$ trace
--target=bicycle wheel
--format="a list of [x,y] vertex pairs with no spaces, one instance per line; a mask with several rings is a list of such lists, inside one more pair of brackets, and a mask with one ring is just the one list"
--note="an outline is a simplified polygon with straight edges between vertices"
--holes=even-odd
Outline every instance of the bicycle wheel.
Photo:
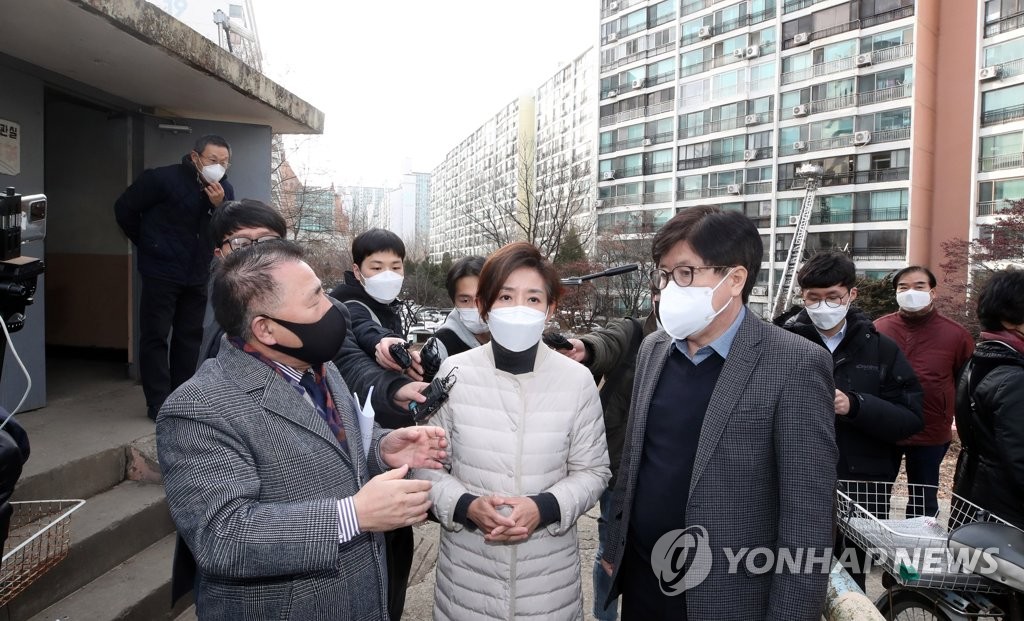
[[928,597],[916,591],[901,589],[897,589],[884,593],[876,602],[876,606],[887,621],[954,621],[950,616]]

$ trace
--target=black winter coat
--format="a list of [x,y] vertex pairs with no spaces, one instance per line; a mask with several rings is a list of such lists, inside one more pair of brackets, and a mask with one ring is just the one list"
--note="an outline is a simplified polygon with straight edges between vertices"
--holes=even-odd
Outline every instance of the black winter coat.
[[383,304],[370,297],[363,286],[356,278],[352,271],[345,271],[344,282],[335,288],[330,295],[345,304],[349,311],[351,319],[350,327],[360,348],[369,356],[374,357],[376,346],[382,338],[392,337],[406,339],[401,318],[401,302],[397,299],[389,304]]
[[[892,340],[878,333],[870,319],[856,308],[851,308],[847,316],[848,323],[844,338],[833,354],[835,386],[849,397],[851,410],[848,416],[836,416],[836,441],[841,455],[836,469],[839,479],[895,480],[899,470],[899,451],[895,443],[923,429],[923,394],[922,389],[907,359]],[[825,347],[824,342],[804,310],[786,323],[786,328]]]
[[[977,345],[971,361],[961,377],[957,393],[956,423],[962,446],[954,480],[954,492],[1020,528],[1024,528],[1024,356],[1009,346],[997,341],[985,341]],[[972,409],[968,381],[973,389],[974,406]]]
[[[116,220],[125,234],[137,248],[139,273],[144,277],[158,278],[184,285],[207,285],[215,242],[209,236],[209,221],[214,207],[205,193],[197,170],[187,154],[179,164],[145,170],[116,201],[114,207]],[[234,200],[234,189],[225,177],[220,181],[225,193],[225,200]]]

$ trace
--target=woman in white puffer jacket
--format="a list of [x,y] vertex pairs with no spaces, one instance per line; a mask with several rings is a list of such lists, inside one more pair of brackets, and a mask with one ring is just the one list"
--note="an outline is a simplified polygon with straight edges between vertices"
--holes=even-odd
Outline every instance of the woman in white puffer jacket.
[[597,501],[610,476],[601,405],[593,377],[585,367],[544,347],[539,341],[545,324],[553,311],[561,288],[557,273],[532,245],[517,242],[500,249],[487,260],[479,278],[478,305],[491,330],[491,343],[445,359],[437,376],[453,371],[457,380],[449,399],[430,422],[447,430],[452,457],[450,470],[416,471],[416,476],[434,482],[430,494],[434,513],[443,527],[436,573],[434,620],[517,619],[573,620],[583,618],[580,564],[575,521]]

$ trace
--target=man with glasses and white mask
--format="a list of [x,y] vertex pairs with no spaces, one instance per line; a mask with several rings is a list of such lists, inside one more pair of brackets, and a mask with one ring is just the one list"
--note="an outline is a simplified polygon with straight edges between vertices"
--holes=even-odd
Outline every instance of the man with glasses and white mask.
[[924,430],[900,442],[898,449],[905,457],[908,483],[924,486],[914,489],[907,510],[908,517],[923,515],[935,516],[938,512],[937,491],[941,463],[951,442],[951,429],[955,414],[956,388],[960,373],[974,351],[974,339],[963,326],[938,312],[934,304],[937,281],[933,273],[925,266],[910,266],[897,271],[892,280],[899,311],[879,318],[874,323],[877,330],[894,341],[907,357],[924,389],[923,411]]
[[[744,308],[760,268],[763,246],[755,225],[740,213],[702,206],[684,209],[661,228],[653,240],[651,284],[659,292],[658,315],[663,328],[645,338],[637,357],[633,396],[603,566],[612,577],[611,597],[622,594],[622,621],[750,619],[820,620],[824,603],[832,537],[832,507],[836,458],[832,403],[834,389],[827,352],[760,319]],[[815,550],[820,561],[816,571],[781,567],[757,575],[742,570],[734,571],[725,550],[745,547],[770,549],[775,555]],[[688,553],[694,558],[685,572],[678,566]],[[687,549],[687,539],[699,542]]]
[[[852,305],[857,297],[855,265],[847,255],[839,252],[825,252],[814,256],[801,267],[796,277],[805,308],[785,323],[785,327],[832,353],[832,362],[829,366],[835,380],[834,409],[836,443],[839,449],[838,478],[889,483],[896,478],[900,463],[896,443],[922,430],[922,389],[907,359],[892,340],[878,333],[869,317]],[[888,514],[887,486],[879,485],[877,493],[865,488],[857,488],[871,495],[862,499],[866,509],[875,514]],[[863,562],[847,569],[864,589]],[[840,541],[840,548],[850,546]]]
[[225,175],[231,159],[230,146],[223,137],[207,134],[197,140],[192,151],[184,156],[178,164],[145,170],[114,203],[116,221],[136,249],[137,263],[142,285],[139,308],[139,369],[149,417],[154,420],[167,395],[192,376],[200,350],[210,268],[215,242],[209,238],[209,222],[214,211],[225,201],[234,200],[234,190]]

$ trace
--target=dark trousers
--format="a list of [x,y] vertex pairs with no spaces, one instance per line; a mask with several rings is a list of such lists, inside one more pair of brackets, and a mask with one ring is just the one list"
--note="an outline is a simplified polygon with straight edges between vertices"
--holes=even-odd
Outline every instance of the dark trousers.
[[147,405],[153,418],[169,394],[194,374],[202,337],[202,324],[206,305],[207,285],[186,286],[155,278],[143,278],[139,315],[140,336],[139,351],[140,374]]
[[385,542],[387,562],[388,586],[388,610],[391,621],[399,621],[402,616],[407,589],[410,576],[414,550],[414,536],[412,527],[405,527],[385,533]]
[[[905,457],[908,483],[914,485],[937,486],[939,481],[940,465],[949,447],[949,443],[941,445],[925,446],[905,446],[897,447],[903,452],[901,457]],[[906,514],[907,518],[922,516],[936,516],[938,512],[937,491],[934,487],[913,488],[908,503]]]
[[627,541],[621,567],[618,573],[621,601],[621,621],[687,621],[687,614],[685,592],[674,596],[669,596],[663,593],[659,582],[659,578],[651,566],[649,554],[642,553]]

